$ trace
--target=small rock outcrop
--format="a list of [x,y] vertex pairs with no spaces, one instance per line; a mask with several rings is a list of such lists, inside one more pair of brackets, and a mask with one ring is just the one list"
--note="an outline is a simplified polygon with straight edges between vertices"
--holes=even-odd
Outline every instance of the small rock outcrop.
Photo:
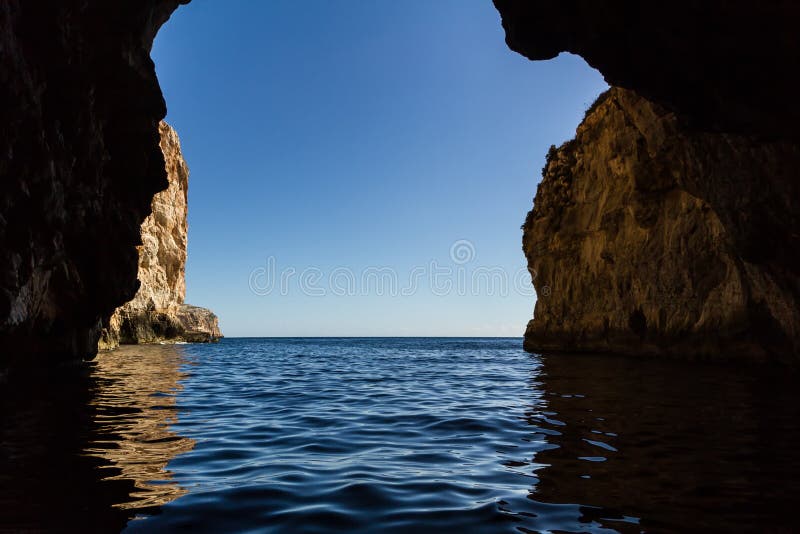
[[593,104],[574,139],[550,151],[534,203],[524,225],[523,246],[538,294],[534,317],[524,334],[527,351],[581,351],[794,361],[800,358],[800,277],[793,259],[800,244],[800,219],[795,205],[800,193],[796,174],[800,168],[800,148],[792,141],[768,141],[751,136],[687,130],[676,114],[628,90],[613,87]]
[[209,310],[185,304],[185,267],[187,255],[188,215],[187,202],[189,169],[182,155],[179,138],[173,128],[163,121],[159,124],[160,144],[164,157],[169,187],[153,196],[151,213],[141,225],[141,244],[138,248],[139,259],[138,276],[140,287],[133,299],[117,309],[106,324],[98,345],[101,350],[112,349],[119,344],[131,344],[173,341],[204,342],[215,341],[221,337],[216,316]]

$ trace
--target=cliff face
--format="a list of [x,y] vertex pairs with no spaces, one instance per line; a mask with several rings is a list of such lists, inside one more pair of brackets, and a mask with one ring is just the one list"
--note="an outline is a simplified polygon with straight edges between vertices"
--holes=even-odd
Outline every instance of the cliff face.
[[129,309],[166,309],[183,302],[186,293],[185,278],[185,266],[187,254],[188,218],[188,185],[189,169],[183,157],[177,132],[164,121],[159,124],[160,146],[164,157],[169,187],[154,196],[151,205],[152,210],[141,226],[142,245],[138,247],[139,257],[139,265],[138,276],[141,286],[133,299],[124,306]]
[[140,287],[133,299],[116,310],[103,330],[99,344],[99,349],[112,349],[120,343],[129,344],[169,341],[214,341],[221,337],[216,316],[208,310],[184,304],[185,294],[185,265],[187,256],[188,214],[187,206],[189,169],[183,157],[177,133],[164,121],[159,124],[160,146],[164,157],[169,187],[153,196],[152,210],[141,226],[141,244],[138,248],[138,276]]
[[0,189],[0,347],[0,367],[46,365],[95,355],[102,319],[135,295],[140,225],[149,212],[153,195],[167,186],[157,126],[166,111],[149,52],[156,31],[182,1],[174,0],[83,1],[4,0],[0,5]]
[[534,204],[524,226],[523,246],[539,297],[525,336],[526,350],[576,350],[697,356],[796,359],[800,354],[800,278],[795,254],[800,244],[800,218],[794,205],[800,193],[796,174],[800,168],[800,149],[791,141],[766,142],[749,136],[687,130],[675,114],[629,91],[615,88],[601,97],[579,127],[575,139],[550,152]]
[[536,276],[538,298],[533,320],[526,331],[527,350],[577,350],[798,360],[798,295],[800,291],[800,211],[796,207],[800,109],[794,103],[800,84],[794,68],[800,58],[800,42],[796,37],[800,4],[791,2],[707,1],[641,2],[634,0],[493,0],[501,16],[509,47],[532,60],[549,59],[561,52],[577,53],[602,73],[609,84],[616,87],[581,124],[576,139],[552,153],[524,231],[523,247]]

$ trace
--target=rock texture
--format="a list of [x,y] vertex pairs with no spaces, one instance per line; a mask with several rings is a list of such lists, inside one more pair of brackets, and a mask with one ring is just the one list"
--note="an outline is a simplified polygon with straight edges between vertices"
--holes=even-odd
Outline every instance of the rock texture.
[[797,181],[800,108],[794,103],[800,84],[795,67],[800,59],[800,41],[796,38],[800,9],[797,2],[706,1],[642,2],[634,0],[493,0],[501,16],[509,47],[532,60],[549,59],[564,51],[579,54],[617,88],[588,115],[575,140],[551,152],[545,176],[525,227],[524,247],[531,266],[537,270],[538,307],[525,335],[528,350],[610,350],[623,352],[798,360],[798,283],[800,268]]
[[575,350],[695,356],[796,360],[800,355],[800,281],[797,258],[800,241],[800,217],[795,205],[799,195],[800,150],[794,141],[765,141],[749,136],[687,130],[676,114],[627,90],[615,88],[601,96],[578,128],[576,138],[550,151],[533,207],[524,226],[523,244],[538,296],[534,317],[525,334],[525,348],[532,351]]
[[0,335],[0,367],[48,365],[95,355],[102,319],[136,294],[137,254],[141,224],[149,213],[153,195],[167,185],[157,125],[167,112],[149,53],[154,34],[181,2],[177,0],[124,0],[111,2],[95,0],[5,0],[0,3],[0,163]]
[[184,304],[186,290],[185,281],[185,267],[187,255],[188,215],[188,185],[189,169],[182,155],[179,138],[173,128],[163,121],[159,124],[160,144],[164,157],[169,187],[153,196],[150,213],[141,226],[141,244],[138,248],[139,259],[138,276],[140,287],[133,299],[116,310],[103,330],[99,344],[99,349],[113,349],[119,344],[150,343],[168,341],[215,341],[221,337],[216,316],[208,310]]

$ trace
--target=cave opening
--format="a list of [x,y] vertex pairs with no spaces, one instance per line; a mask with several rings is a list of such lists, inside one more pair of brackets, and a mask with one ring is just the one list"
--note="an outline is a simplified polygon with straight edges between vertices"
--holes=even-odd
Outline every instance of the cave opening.
[[224,5],[196,2],[180,7],[158,33],[151,53],[168,108],[167,122],[177,131],[190,172],[187,301],[206,305],[218,314],[224,334],[231,336],[521,336],[536,301],[517,229],[530,208],[548,147],[571,138],[586,109],[607,86],[600,75],[577,56],[565,54],[550,62],[532,62],[508,50],[497,11],[490,2],[462,3],[451,1],[431,5],[421,2],[400,5],[262,4],[247,2]]
[[[0,401],[4,494],[1,530],[209,528],[221,531],[270,528],[476,530],[561,530],[786,530],[793,524],[800,469],[793,445],[800,436],[795,368],[800,349],[800,231],[795,93],[799,7],[746,3],[621,3],[496,1],[509,47],[530,59],[552,59],[562,49],[579,53],[614,86],[590,106],[604,82],[575,55],[533,65],[506,49],[497,15],[489,5],[448,0],[433,4],[227,3],[225,8],[198,0],[176,13],[152,51],[193,178],[188,216],[187,169],[176,132],[159,120],[167,113],[149,53],[156,31],[182,0],[37,2],[9,0],[0,9],[3,106],[0,244],[6,258],[0,278]],[[145,320],[121,316],[120,336],[156,339],[93,359],[104,318],[136,292],[138,266],[173,292],[141,294]],[[216,345],[192,343],[161,307],[179,301],[186,324],[202,322],[207,310],[184,304],[188,217],[192,218],[188,300],[217,310],[231,339]],[[477,339],[483,335],[519,335],[535,297],[514,284],[529,282],[516,229],[523,218],[523,255],[538,272],[536,313],[523,338]],[[432,336],[412,339],[253,339],[244,336]]]

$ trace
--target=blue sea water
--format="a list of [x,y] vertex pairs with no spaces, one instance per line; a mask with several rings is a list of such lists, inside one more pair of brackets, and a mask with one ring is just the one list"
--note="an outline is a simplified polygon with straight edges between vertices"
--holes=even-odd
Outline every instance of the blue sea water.
[[225,339],[218,344],[126,347],[99,356],[85,373],[83,395],[57,376],[41,384],[37,403],[23,402],[32,391],[3,396],[1,531],[26,529],[151,532],[545,532],[736,531],[799,528],[793,510],[800,493],[800,461],[797,454],[800,403],[791,373],[734,366],[602,356],[541,356],[522,352],[520,339],[455,338]]

